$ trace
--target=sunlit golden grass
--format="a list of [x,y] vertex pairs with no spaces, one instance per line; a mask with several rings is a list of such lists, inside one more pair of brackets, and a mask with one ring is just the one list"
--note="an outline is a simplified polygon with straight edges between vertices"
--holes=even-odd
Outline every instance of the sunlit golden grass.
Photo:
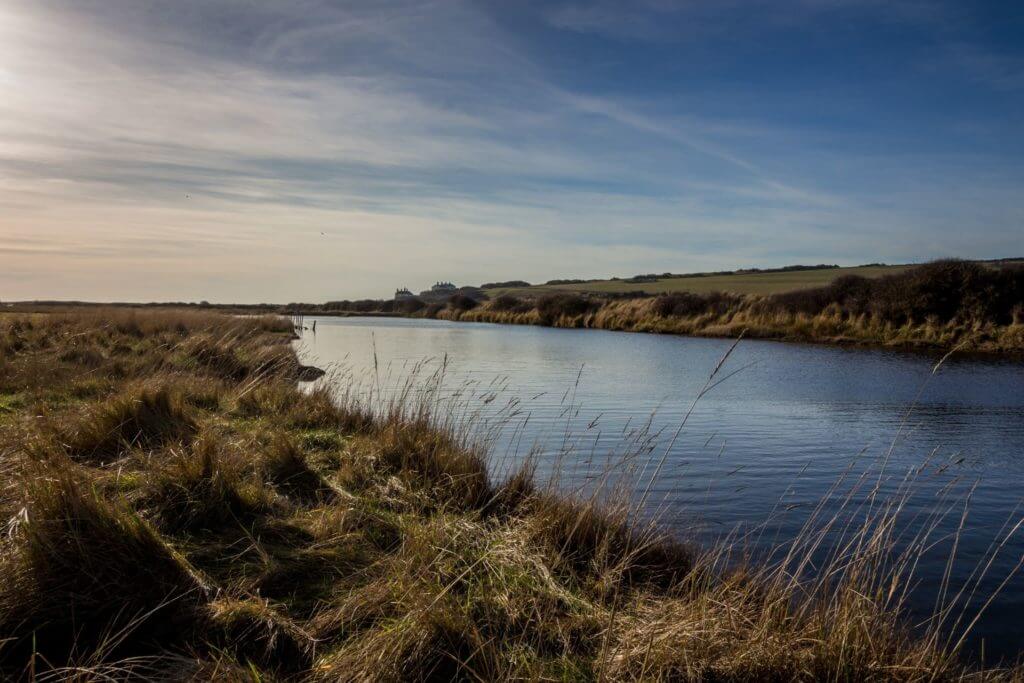
[[450,306],[433,314],[451,320],[540,325],[733,338],[741,333],[754,338],[842,344],[851,344],[1018,353],[1024,351],[1024,270],[1019,263],[992,265],[948,259],[900,269],[882,277],[871,278],[848,274],[831,280],[823,286],[767,294],[709,290],[668,292],[656,297],[608,298],[563,290],[525,298],[503,293],[478,306]]
[[531,461],[498,480],[489,473],[488,453],[464,431],[465,425],[406,395],[374,411],[324,390],[300,391],[286,320],[95,310],[82,315],[1,319],[0,412],[0,512],[7,521],[0,543],[0,678],[36,680],[530,680],[1019,680],[1017,670],[980,669],[958,656],[965,625],[957,599],[944,600],[933,624],[911,631],[902,610],[916,555],[928,541],[927,528],[913,544],[900,543],[895,524],[910,486],[875,504],[864,482],[832,492],[844,509],[869,496],[864,513],[832,519],[813,514],[804,533],[757,561],[743,561],[732,544],[699,550],[672,540],[611,494],[567,496],[535,479]]
[[910,320],[900,323],[885,320],[875,316],[845,312],[833,307],[816,314],[770,310],[760,296],[739,297],[726,311],[712,311],[681,315],[664,315],[657,311],[658,298],[649,298],[597,301],[589,310],[545,316],[531,305],[520,311],[495,308],[491,302],[466,311],[444,310],[437,317],[458,321],[537,325],[712,337],[735,337],[741,333],[750,338],[823,343],[947,349],[959,346],[963,350],[994,352],[1024,352],[1024,322],[1019,315],[1007,324],[981,320]]

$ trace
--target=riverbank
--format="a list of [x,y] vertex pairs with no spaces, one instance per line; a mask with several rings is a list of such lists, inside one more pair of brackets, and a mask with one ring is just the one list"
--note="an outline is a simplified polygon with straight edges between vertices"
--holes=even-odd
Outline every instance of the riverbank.
[[291,324],[276,318],[242,318],[175,311],[100,310],[66,315],[0,317],[0,511],[10,523],[0,542],[0,677],[162,677],[174,680],[545,680],[1011,680],[1017,672],[969,669],[939,632],[906,630],[901,611],[912,557],[895,553],[888,507],[843,538],[856,553],[838,552],[811,578],[805,564],[825,536],[812,529],[790,546],[780,547],[774,564],[741,566],[724,548],[694,549],[632,522],[629,512],[606,501],[569,499],[533,482],[529,466],[503,482],[489,476],[484,453],[464,434],[441,428],[423,405],[395,405],[383,415],[370,415],[357,404],[337,405],[324,390],[301,391],[295,381],[302,371],[290,346]]
[[605,299],[569,294],[549,294],[533,300],[504,295],[480,304],[454,300],[445,310],[425,310],[425,314],[452,320],[542,325],[716,337],[735,337],[742,333],[751,338],[836,344],[1012,354],[1024,353],[1024,269],[1012,264],[1001,267],[962,261],[948,260],[929,263],[879,278],[852,276],[840,277],[825,286],[766,296],[716,292],[667,294],[656,297]]
[[[1024,356],[1024,269],[1019,258],[994,262],[947,260],[884,270],[890,274],[874,277],[846,274],[822,286],[770,294],[740,293],[724,291],[674,291],[654,296],[639,293],[545,291],[538,288],[481,290],[494,294],[489,298],[475,298],[464,293],[430,302],[419,299],[338,301],[321,304],[255,305],[195,304],[184,307],[191,311],[240,315],[276,314],[289,316],[426,318],[468,322],[485,322],[727,338],[745,337],[769,340],[945,352],[955,349],[969,353]],[[22,302],[7,305],[0,313],[71,313],[96,310],[104,305],[82,302]],[[175,310],[176,304],[114,304],[118,309],[159,311]]]
[[814,315],[786,312],[765,313],[758,310],[764,301],[757,297],[745,297],[727,310],[719,313],[714,311],[691,315],[664,315],[658,311],[660,304],[657,298],[617,300],[567,305],[580,311],[546,314],[533,303],[510,311],[501,303],[486,302],[470,310],[447,309],[437,312],[435,317],[452,321],[536,325],[703,337],[734,338],[742,334],[749,338],[781,341],[869,347],[946,351],[956,348],[963,352],[1018,355],[1024,353],[1024,323],[1001,325],[977,321],[966,322],[910,321],[899,324],[864,315],[849,315],[835,309]]

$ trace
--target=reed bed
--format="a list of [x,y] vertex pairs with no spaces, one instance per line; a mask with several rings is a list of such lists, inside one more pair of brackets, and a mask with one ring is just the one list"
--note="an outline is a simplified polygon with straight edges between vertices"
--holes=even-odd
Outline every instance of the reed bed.
[[[641,514],[646,501],[623,497],[611,474],[629,467],[644,482],[657,481],[664,455],[643,437],[593,487],[573,493],[536,475],[537,461],[523,458],[499,477],[471,411],[453,417],[435,389],[380,393],[371,401],[321,385],[299,388],[288,320],[96,309],[85,314],[3,317],[0,325],[0,512],[7,521],[0,543],[0,677],[15,680],[375,680],[723,680],[1022,680],[1019,669],[983,667],[961,656],[976,615],[993,596],[976,596],[985,563],[970,583],[944,590],[931,620],[909,624],[904,606],[920,553],[933,546],[940,521],[962,513],[956,498],[942,499],[917,525],[902,525],[914,488],[911,474],[893,489],[881,486],[883,472],[861,473],[836,483],[798,536],[756,559],[745,557],[743,536],[704,549],[681,543]],[[711,373],[706,390],[724,378],[721,365]],[[1013,521],[1000,540],[1019,532]]]
[[766,298],[757,296],[740,296],[734,308],[724,312],[709,312],[681,315],[658,313],[658,298],[599,301],[588,311],[544,317],[536,309],[520,310],[497,310],[487,303],[470,310],[442,310],[436,317],[457,321],[536,325],[571,328],[582,328],[706,337],[734,337],[742,333],[751,338],[787,341],[942,350],[958,347],[965,351],[1001,353],[1018,353],[1024,351],[1024,317],[1006,324],[971,319],[943,321],[932,319],[909,320],[897,323],[867,314],[852,314],[835,307],[814,314],[765,310]]
[[715,337],[734,337],[741,333],[754,338],[828,343],[967,350],[999,353],[1024,351],[1024,269],[1014,265],[998,268],[971,262],[949,260],[933,262],[875,280],[849,275],[820,288],[766,296],[714,292],[699,294],[682,292],[654,297],[608,299],[569,293],[547,294],[531,300],[504,295],[475,307],[453,306],[435,312],[435,316],[452,320],[599,329]]

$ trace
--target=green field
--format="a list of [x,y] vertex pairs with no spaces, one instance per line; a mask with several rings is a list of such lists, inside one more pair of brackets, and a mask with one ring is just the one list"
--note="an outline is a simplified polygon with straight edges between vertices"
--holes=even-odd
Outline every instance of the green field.
[[670,277],[650,282],[632,283],[620,280],[603,280],[581,283],[554,285],[537,285],[527,288],[493,289],[486,290],[489,295],[494,296],[504,293],[519,295],[535,295],[549,292],[570,291],[605,293],[664,293],[685,291],[699,293],[718,291],[746,294],[760,294],[764,295],[822,286],[843,275],[859,275],[865,277],[876,277],[898,273],[907,269],[910,265],[892,265],[888,266],[866,266],[779,272],[734,273],[719,275]]

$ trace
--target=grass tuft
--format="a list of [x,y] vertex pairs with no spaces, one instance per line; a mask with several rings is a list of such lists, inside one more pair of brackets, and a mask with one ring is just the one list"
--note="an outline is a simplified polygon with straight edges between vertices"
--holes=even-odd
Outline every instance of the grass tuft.
[[28,503],[4,548],[0,569],[0,632],[12,641],[2,652],[3,659],[37,657],[55,666],[72,661],[76,655],[103,649],[108,656],[157,652],[180,640],[191,627],[198,607],[206,598],[211,589],[185,561],[152,527],[122,505],[108,502],[70,473],[41,468],[29,482]]
[[372,466],[385,473],[394,475],[407,486],[423,492],[422,500],[429,507],[469,510],[482,508],[492,496],[488,472],[483,455],[456,442],[451,435],[438,430],[429,421],[392,419],[373,435],[375,450]]
[[153,389],[146,389],[117,398],[95,408],[81,417],[77,423],[58,437],[68,454],[75,459],[94,461],[110,461],[133,449],[152,450],[176,443],[188,443],[194,436],[198,428],[188,408],[181,399],[166,386]]
[[221,648],[229,649],[237,660],[244,664],[251,662],[276,672],[284,673],[308,670],[312,663],[313,641],[299,626],[264,599],[254,598],[243,599],[221,598],[207,604],[206,613],[214,633],[213,639]]
[[225,454],[219,445],[212,439],[200,439],[189,450],[169,456],[167,463],[156,469],[143,497],[143,507],[161,528],[173,533],[196,533],[220,529],[225,526],[247,526],[260,515],[270,510],[274,503],[269,491],[263,488],[255,477],[247,476],[238,460]]
[[320,474],[311,467],[305,455],[293,441],[284,437],[277,437],[263,457],[263,468],[268,478],[281,492],[299,502],[306,504],[315,504],[329,502],[335,495],[333,490]]

